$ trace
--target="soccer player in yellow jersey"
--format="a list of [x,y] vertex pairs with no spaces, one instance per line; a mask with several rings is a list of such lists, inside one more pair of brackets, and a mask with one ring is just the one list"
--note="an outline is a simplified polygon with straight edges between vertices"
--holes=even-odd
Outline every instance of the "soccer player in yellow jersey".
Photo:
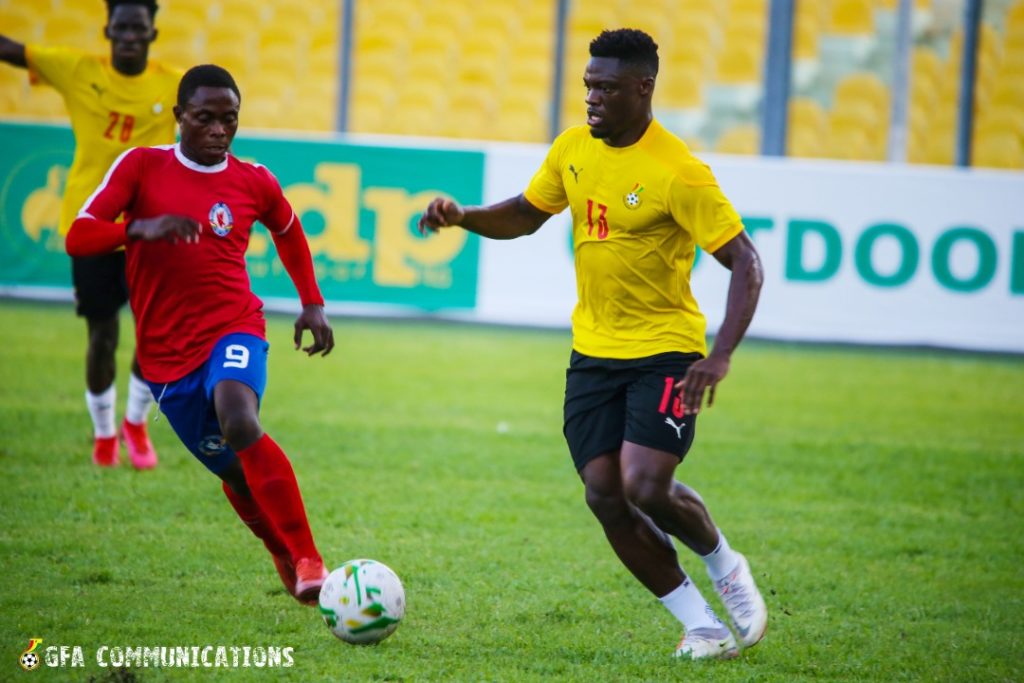
[[[657,46],[648,34],[630,28],[603,32],[591,42],[585,75],[587,125],[570,128],[557,138],[524,194],[487,207],[463,207],[448,198],[433,199],[418,223],[422,232],[455,225],[491,239],[510,239],[533,233],[551,216],[569,207],[572,214],[578,301],[573,314],[573,348],[567,373],[563,429],[575,465],[584,484],[586,500],[619,559],[682,623],[685,635],[674,653],[682,658],[729,658],[739,653],[737,642],[681,568],[671,535],[702,557],[743,647],[751,647],[763,637],[768,614],[745,557],[731,549],[697,492],[675,480],[675,471],[693,442],[696,419],[706,393],[708,406],[753,315],[762,282],[762,263],[736,211],[725,197],[708,167],[653,118],[651,101],[658,68]],[[705,343],[705,321],[691,291],[690,276],[698,245],[731,271],[726,314],[709,354]]]
[[[89,55],[72,48],[22,44],[0,35],[0,61],[28,69],[31,82],[49,84],[64,98],[77,145],[63,195],[59,229],[65,235],[82,205],[99,184],[117,156],[131,147],[171,144],[175,141],[174,105],[182,73],[148,59],[148,50],[157,33],[153,23],[157,8],[155,0],[107,0],[108,17],[105,34],[111,45],[110,57]],[[88,336],[86,360],[86,401],[94,426],[93,462],[104,467],[118,465],[121,459],[116,424],[115,354],[119,336],[119,310],[127,301],[124,251],[102,256],[72,259],[72,276],[78,314],[86,319]],[[133,466],[141,470],[156,467],[157,458],[146,429],[146,420],[153,398],[140,372],[137,360],[133,360],[125,418],[120,429]]]

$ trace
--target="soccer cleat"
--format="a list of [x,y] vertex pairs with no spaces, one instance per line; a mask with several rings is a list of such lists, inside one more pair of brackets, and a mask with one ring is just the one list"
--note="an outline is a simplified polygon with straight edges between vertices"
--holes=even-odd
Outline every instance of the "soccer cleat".
[[305,604],[314,606],[318,604],[320,590],[329,573],[324,566],[323,561],[319,558],[304,558],[295,563],[295,573],[296,577],[293,595],[299,601]]
[[767,610],[764,600],[756,586],[747,561],[743,555],[738,553],[740,562],[728,575],[715,582],[716,588],[726,608],[733,626],[744,648],[752,647],[762,639],[767,627]]
[[129,454],[131,463],[134,468],[140,470],[151,469],[157,466],[157,456],[147,432],[146,423],[134,424],[125,419],[121,427],[121,437],[125,444]]
[[723,625],[721,628],[696,628],[684,634],[674,653],[675,657],[694,660],[703,659],[730,659],[736,657],[739,652],[735,638],[729,629]]
[[295,595],[296,579],[296,573],[295,568],[290,556],[287,553],[282,555],[272,555],[273,560],[281,581],[290,595]]
[[92,458],[93,463],[98,466],[105,467],[112,467],[120,465],[120,448],[117,436],[111,437],[96,437],[94,443],[94,448]]

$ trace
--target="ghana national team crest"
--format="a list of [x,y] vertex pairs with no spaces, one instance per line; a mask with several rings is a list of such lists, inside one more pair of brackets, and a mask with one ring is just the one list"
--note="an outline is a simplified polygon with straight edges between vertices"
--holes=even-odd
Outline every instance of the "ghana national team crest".
[[640,208],[642,201],[641,194],[644,190],[644,186],[640,182],[636,182],[632,189],[623,198],[623,202],[627,209],[634,210]]
[[215,234],[221,237],[225,236],[233,229],[233,216],[228,206],[222,202],[218,202],[210,209],[209,216],[209,223],[211,228]]

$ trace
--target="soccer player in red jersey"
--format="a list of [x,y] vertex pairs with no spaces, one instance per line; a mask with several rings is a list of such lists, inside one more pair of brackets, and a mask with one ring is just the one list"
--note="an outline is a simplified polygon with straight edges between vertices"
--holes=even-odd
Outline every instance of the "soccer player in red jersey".
[[239,122],[240,93],[231,75],[219,66],[201,65],[188,70],[179,84],[174,112],[182,133],[179,145],[129,149],[114,162],[101,184],[84,205],[67,236],[66,249],[73,256],[99,255],[125,246],[130,302],[136,317],[137,352],[140,364],[159,406],[183,443],[204,465],[223,480],[223,490],[239,516],[265,544],[287,589],[298,601],[314,605],[327,572],[313,540],[294,473],[285,452],[262,430],[258,410],[266,381],[267,342],[261,301],[251,290],[244,257],[255,220],[268,227],[280,257],[299,294],[303,309],[295,322],[295,349],[301,347],[304,330],[312,332],[312,344],[302,349],[309,355],[329,353],[334,345],[333,332],[326,318],[307,242],[298,219],[275,178],[266,168],[237,159],[228,152]]

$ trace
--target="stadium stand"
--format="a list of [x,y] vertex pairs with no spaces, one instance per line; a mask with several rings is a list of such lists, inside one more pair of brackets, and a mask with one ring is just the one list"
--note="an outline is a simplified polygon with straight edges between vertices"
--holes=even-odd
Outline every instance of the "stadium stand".
[[[500,3],[453,0],[355,2],[348,125],[355,132],[543,142],[549,138],[554,62],[556,3],[551,0],[512,0]],[[663,65],[654,101],[656,114],[694,148],[756,154],[759,136],[750,134],[759,122],[769,0],[654,0],[640,4],[623,0],[578,0],[570,2],[559,116],[561,127],[579,124],[585,117],[582,77],[589,41],[605,27],[630,26],[648,30],[658,40]],[[339,106],[340,1],[292,4],[289,0],[163,0],[158,18],[159,38],[153,45],[153,57],[183,66],[211,60],[233,70],[245,94],[247,127],[334,131]],[[821,0],[796,2],[787,153],[796,156],[875,160],[886,159],[898,0]],[[911,163],[953,163],[961,60],[963,0],[914,0],[906,150]],[[1019,158],[1009,138],[1024,139],[1024,0],[986,0],[979,48],[974,137],[977,161],[1005,167]],[[106,50],[97,18],[100,0],[0,1],[1,31],[19,40],[71,44],[93,52]],[[0,68],[0,116],[64,120],[63,102],[46,89],[28,87],[22,73]]]

